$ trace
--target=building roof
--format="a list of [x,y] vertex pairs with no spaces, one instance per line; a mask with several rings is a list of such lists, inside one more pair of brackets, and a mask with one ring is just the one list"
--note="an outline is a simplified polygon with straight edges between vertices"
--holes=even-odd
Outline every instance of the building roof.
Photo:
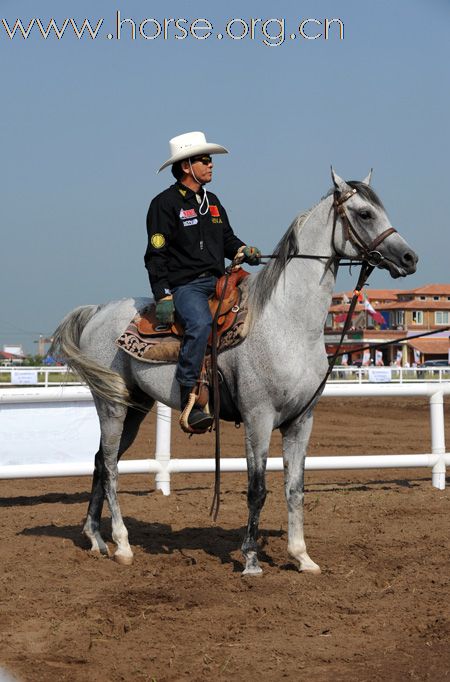
[[[347,313],[349,309],[349,304],[338,304],[330,306],[329,311],[331,313]],[[365,310],[365,308],[363,305],[358,303],[355,307],[354,312],[354,314],[361,312]]]
[[450,301],[440,301],[424,300],[414,299],[416,300],[401,301],[397,301],[389,303],[380,303],[377,305],[377,309],[386,310],[441,310],[446,311],[450,310]]
[[0,351],[0,358],[5,359],[22,359],[22,356],[19,356],[8,352],[2,351]]
[[[366,293],[370,301],[385,300],[391,300],[396,301],[399,293],[405,293],[401,290],[391,289],[366,289],[362,290]],[[353,295],[353,291],[346,291],[346,292],[333,293],[333,299],[338,298],[343,298],[344,295],[351,299]]]
[[423,295],[443,295],[447,296],[450,295],[450,284],[441,284],[430,284],[426,285],[410,290],[405,291],[400,293],[411,293]]
[[[435,295],[450,296],[450,284],[440,283],[435,284],[428,284],[418,287],[410,289],[379,289],[363,288],[370,301],[393,300],[397,300],[399,295],[403,296],[410,295],[410,296],[425,295],[431,296]],[[349,291],[333,293],[333,298],[343,298],[344,295],[351,299],[353,292],[352,290]]]
[[408,346],[421,352],[421,353],[435,355],[443,355],[448,353],[449,347],[449,338],[429,338],[419,339],[421,338],[407,341]]

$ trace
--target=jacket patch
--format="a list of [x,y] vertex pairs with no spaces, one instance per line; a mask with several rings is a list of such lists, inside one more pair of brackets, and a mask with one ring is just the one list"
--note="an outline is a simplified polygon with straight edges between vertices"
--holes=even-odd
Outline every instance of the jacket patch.
[[195,209],[181,209],[179,215],[180,219],[187,219],[196,218],[197,216]]
[[186,195],[187,191],[183,189],[179,188],[178,190],[180,194],[184,197]]
[[156,233],[152,235],[151,240],[151,244],[154,248],[159,249],[165,246],[166,241],[164,235],[160,233]]
[[188,220],[183,220],[183,226],[185,227],[192,226],[198,224],[198,219],[194,218],[196,219]]
[[210,205],[209,207],[211,216],[215,217],[219,217],[220,215],[220,213],[218,207],[215,205]]

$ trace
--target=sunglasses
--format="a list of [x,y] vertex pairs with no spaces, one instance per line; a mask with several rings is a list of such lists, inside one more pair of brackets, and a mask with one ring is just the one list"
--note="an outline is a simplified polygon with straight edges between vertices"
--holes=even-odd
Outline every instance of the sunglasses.
[[191,160],[192,163],[200,162],[204,165],[208,165],[213,162],[211,156],[207,155],[203,155],[203,156],[192,157]]

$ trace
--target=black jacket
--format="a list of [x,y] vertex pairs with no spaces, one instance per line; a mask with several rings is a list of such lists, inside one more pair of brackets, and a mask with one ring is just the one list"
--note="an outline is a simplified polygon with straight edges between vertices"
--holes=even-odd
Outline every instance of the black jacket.
[[187,283],[202,273],[208,271],[218,276],[224,274],[224,257],[232,259],[243,242],[236,237],[231,227],[225,210],[215,194],[208,191],[209,209],[206,215],[201,215],[199,211],[200,207],[195,194],[192,190],[177,182],[152,200],[147,216],[148,244],[144,259],[154,297],[157,300],[171,293],[172,287]]

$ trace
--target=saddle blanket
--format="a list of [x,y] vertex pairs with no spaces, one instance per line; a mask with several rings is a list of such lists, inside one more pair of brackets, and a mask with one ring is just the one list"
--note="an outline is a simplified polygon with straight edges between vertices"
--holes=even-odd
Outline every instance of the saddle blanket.
[[[139,323],[146,313],[154,314],[155,304],[153,303],[136,314],[126,329],[116,341],[116,345],[134,358],[147,363],[177,363],[182,337],[174,334],[168,329],[167,335],[162,335],[160,331],[156,336],[145,335],[138,329]],[[246,332],[245,322],[248,310],[248,285],[245,279],[239,284],[240,298],[238,308],[235,319],[231,327],[220,336],[218,352],[220,353],[236,346],[244,340]],[[209,346],[206,354],[211,354]]]

